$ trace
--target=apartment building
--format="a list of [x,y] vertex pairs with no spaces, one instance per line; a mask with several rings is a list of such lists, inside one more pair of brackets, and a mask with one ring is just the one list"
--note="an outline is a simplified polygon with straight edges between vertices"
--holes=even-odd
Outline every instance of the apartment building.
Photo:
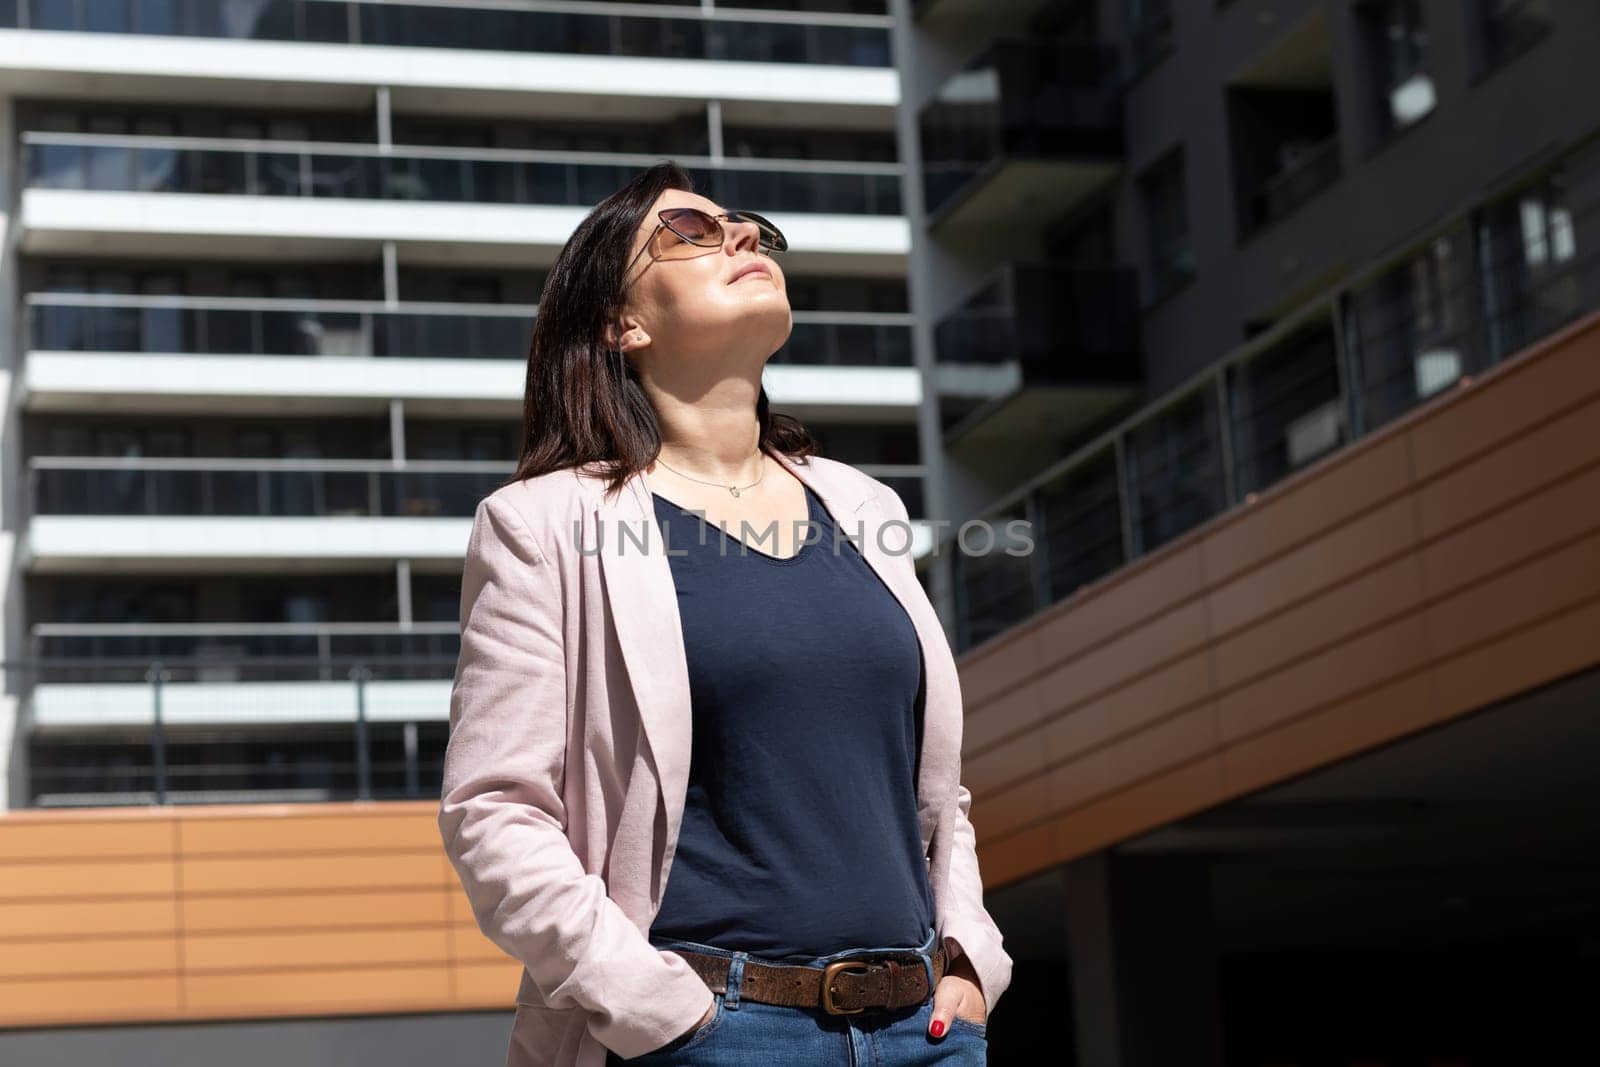
[[[1577,1044],[1576,1003],[1593,993],[1600,916],[1593,904],[1600,807],[1584,786],[1600,748],[1600,334],[1600,77],[1588,55],[1600,11],[1576,0],[1073,0],[996,5],[961,0],[893,3],[903,158],[923,179],[909,194],[913,335],[929,388],[921,423],[937,549],[927,576],[962,654],[966,776],[991,907],[1018,956],[1012,994],[991,1026],[991,1053],[1007,1063],[1050,1041],[1055,1064],[1448,1065],[1554,1061]],[[966,530],[977,519],[1031,521],[1027,546]]]
[[[7,525],[17,545],[6,634],[16,732],[0,846],[0,1060],[74,1054],[278,1061],[496,1062],[518,973],[466,913],[431,826],[464,514],[510,456],[523,343],[545,265],[583,211],[637,165],[674,153],[722,199],[771,213],[788,231],[796,334],[768,371],[768,393],[830,440],[832,454],[895,480],[922,525],[919,565],[961,656],[966,771],[988,899],[1017,966],[989,1032],[994,1063],[1470,1066],[1559,1060],[1593,994],[1600,811],[1589,790],[1600,730],[1600,280],[1592,257],[1600,192],[1600,14],[1582,0],[756,0],[719,4],[266,2],[254,5],[74,0],[0,6],[11,222],[3,265],[15,350]],[[968,519],[1030,522],[1028,541],[991,540]]]
[[0,847],[0,1062],[43,1056],[133,1061],[498,1062],[521,967],[481,937],[445,867],[433,825],[458,632],[460,562],[476,501],[510,474],[517,455],[527,343],[546,271],[583,214],[644,166],[672,157],[716,200],[772,216],[791,239],[785,265],[796,328],[764,374],[773,407],[805,420],[830,454],[894,483],[918,520],[924,512],[906,273],[909,241],[895,131],[899,88],[883,0],[754,0],[736,5],[540,0],[251,0],[0,0],[0,177],[6,218],[0,294],[11,401],[5,414],[6,681],[0,726],[6,845]]
[[4,643],[11,668],[7,793],[10,807],[420,797],[435,795],[457,631],[461,550],[476,502],[515,462],[528,335],[546,269],[582,214],[644,165],[677,158],[715,200],[772,214],[792,237],[786,264],[796,329],[765,375],[773,405],[813,425],[827,453],[891,481],[920,518],[919,377],[912,363],[905,272],[908,243],[894,130],[898,89],[882,2],[753,3],[726,14],[704,6],[587,3],[404,4],[324,0],[253,3],[0,3],[9,235],[4,263],[15,385],[5,474],[16,557]]

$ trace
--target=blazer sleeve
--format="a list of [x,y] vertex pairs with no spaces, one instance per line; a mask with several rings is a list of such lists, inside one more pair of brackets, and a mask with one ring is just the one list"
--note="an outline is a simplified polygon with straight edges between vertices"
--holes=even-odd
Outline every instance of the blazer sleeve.
[[492,496],[478,504],[464,562],[461,597],[461,644],[453,682],[438,824],[448,856],[469,899],[478,926],[490,940],[524,965],[545,1006],[555,1009],[580,1007],[594,1013],[588,1027],[605,1046],[628,1058],[654,1050],[687,1031],[715,1001],[711,990],[680,955],[659,951],[611,898],[601,877],[586,871],[565,835],[568,815],[563,798],[568,703],[560,577],[513,506]]
[[[957,795],[943,817],[952,820],[952,849],[946,891],[943,898],[944,921],[941,932],[952,960],[962,955],[967,956],[978,978],[988,1012],[992,1012],[1011,982],[1013,960],[1003,947],[1003,935],[985,907],[983,886],[976,850],[976,833],[969,818],[972,796],[965,784],[958,784]],[[892,519],[910,525],[908,510],[896,490],[879,480],[880,493],[884,496],[886,512]],[[908,552],[904,557],[908,566],[916,566]]]

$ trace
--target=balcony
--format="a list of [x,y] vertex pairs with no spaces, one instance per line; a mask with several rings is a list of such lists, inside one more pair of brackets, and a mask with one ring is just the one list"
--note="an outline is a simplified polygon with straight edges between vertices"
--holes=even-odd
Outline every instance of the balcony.
[[478,502],[511,475],[510,463],[471,461],[412,461],[399,465],[362,460],[290,459],[262,460],[136,457],[131,459],[40,455],[29,460],[31,497],[35,516],[334,518],[471,518]]
[[[255,573],[291,565],[370,565],[405,559],[457,566],[476,504],[512,475],[511,463],[453,460],[414,460],[399,464],[361,460],[35,456],[28,461],[31,513],[24,551],[25,567],[35,573],[69,573],[111,564],[199,573],[223,565]],[[861,465],[862,470],[897,489],[914,521],[924,517],[921,467],[899,465]],[[918,547],[932,543],[926,530],[918,528]]]
[[1335,133],[1314,141],[1306,140],[1285,143],[1278,151],[1281,159],[1277,170],[1264,178],[1247,193],[1246,235],[1264,230],[1337,181],[1342,172],[1339,135]]
[[[318,142],[47,133],[33,130],[22,135],[26,188],[107,192],[182,193],[307,198],[589,207],[608,196],[645,167],[659,161],[656,157],[517,149],[461,149]],[[783,161],[727,159],[719,163],[687,156],[678,158],[702,192],[713,199],[776,212],[885,215],[901,214],[898,163]]]
[[[29,459],[33,514],[45,516],[202,516],[368,518],[471,517],[479,500],[500,485],[511,473],[508,464],[472,461],[411,461],[400,466],[356,460],[260,460],[138,457],[133,459],[53,456]],[[922,473],[917,467],[866,465],[861,467],[899,491],[914,519],[922,515]]]
[[886,17],[837,14],[753,11],[705,13],[682,4],[661,15],[639,13],[637,5],[628,13],[517,10],[489,4],[479,7],[414,0],[402,4],[372,0],[273,0],[241,6],[216,3],[174,3],[170,0],[118,0],[89,4],[16,0],[0,0],[0,28],[314,44],[685,59],[871,67],[891,66]]
[[[38,623],[31,628],[34,681],[37,685],[86,686],[148,684],[147,669],[159,662],[169,683],[269,683],[346,682],[352,665],[383,663],[386,677],[405,681],[450,679],[459,650],[459,623],[418,621],[408,624],[370,622],[246,623],[211,622],[159,623],[144,622]],[[151,717],[149,695],[100,705],[91,712],[86,705],[64,701],[68,690],[60,688],[47,699],[35,698],[39,726],[148,725]],[[209,709],[198,703],[189,714],[191,724],[348,721],[346,716],[296,698],[292,707],[269,712],[261,704],[253,711],[223,705]],[[445,708],[428,706],[414,711],[423,719],[440,720]]]
[[[220,401],[237,413],[304,415],[309,403],[326,412],[370,411],[373,405],[401,398],[414,414],[455,414],[467,403],[477,416],[520,414],[523,366],[536,306],[420,303],[391,306],[383,302],[35,292],[26,298],[28,354],[22,364],[21,401],[28,411],[146,411],[153,402],[166,412],[212,412]],[[808,417],[897,415],[920,401],[920,376],[911,363],[909,314],[898,313],[800,311],[786,344],[771,357],[766,386],[773,400]],[[387,360],[378,374],[370,359]]]
[[[372,256],[392,241],[403,265],[548,266],[589,209],[660,158],[643,154],[409,146],[390,149],[363,143],[43,133],[22,134],[21,249],[28,254],[287,258]],[[702,192],[717,200],[776,215],[791,240],[785,263],[795,271],[823,274],[892,274],[903,270],[911,239],[900,201],[901,165],[893,162],[678,158]]]
[[[1168,547],[1206,536],[1227,540],[1227,527],[1282,484],[1315,477],[1332,480],[1341,454],[1369,454],[1429,418],[1456,423],[1462,449],[1513,433],[1501,423],[1521,419],[1520,434],[1548,433],[1550,455],[1575,464],[1592,444],[1594,418],[1556,384],[1549,391],[1550,414],[1533,417],[1531,402],[1512,384],[1501,384],[1505,409],[1452,396],[1482,377],[1513,384],[1519,372],[1500,364],[1559,349],[1571,355],[1537,359],[1591,368],[1600,349],[1600,263],[1583,244],[1600,210],[1600,149],[1587,144],[1513,189],[1437,223],[1432,233],[1314,298],[1189,381],[1134,413],[972,517],[1000,526],[1016,518],[1032,522],[1032,553],[961,554],[943,538],[934,553],[955,555],[958,649],[978,646],[1083,593]],[[1395,480],[1360,489],[1385,492],[1416,476],[1402,463]],[[1463,475],[1456,478],[1465,508],[1480,480]],[[1566,476],[1542,461],[1518,466],[1551,478]],[[1483,481],[1512,482],[1501,459]],[[1427,414],[1433,406],[1457,405],[1458,414]],[[1541,419],[1566,424],[1568,430],[1540,430]]]
[[930,224],[988,231],[1031,227],[1063,213],[1114,176],[1122,164],[1123,140],[1118,65],[1115,49],[1097,44],[1003,40],[992,45],[946,83],[921,113],[924,193]]
[[1072,425],[1095,420],[1136,390],[1141,377],[1137,275],[1129,268],[1068,267],[1014,263],[1003,268],[968,301],[937,324],[935,334],[941,416],[948,443],[991,444],[1039,433],[1044,420],[1061,420],[1063,433]]
[[1224,102],[1240,241],[1244,241],[1279,223],[1338,180],[1342,171],[1338,97],[1332,72],[1337,69],[1332,28],[1319,10],[1264,50],[1225,85]]
[[[525,360],[537,306],[521,305],[403,304],[396,307],[373,301],[319,301],[119,294],[32,293],[26,299],[30,347],[35,351],[210,355]],[[910,315],[897,313],[796,311],[791,336],[770,362],[806,366],[911,367]]]

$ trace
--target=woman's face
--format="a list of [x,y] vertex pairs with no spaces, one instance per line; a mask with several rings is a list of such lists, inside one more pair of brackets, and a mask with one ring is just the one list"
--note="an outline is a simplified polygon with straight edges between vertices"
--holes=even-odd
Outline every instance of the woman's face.
[[660,222],[658,211],[673,207],[695,207],[716,216],[727,209],[699,194],[671,188],[660,195],[635,234],[628,253],[633,262],[626,279],[621,321],[610,324],[612,346],[622,348],[632,362],[650,362],[657,354],[671,353],[675,360],[692,359],[696,365],[736,370],[751,362],[758,369],[787,339],[793,327],[784,274],[776,259],[760,251],[755,223],[722,221],[725,236],[720,248],[689,244]]

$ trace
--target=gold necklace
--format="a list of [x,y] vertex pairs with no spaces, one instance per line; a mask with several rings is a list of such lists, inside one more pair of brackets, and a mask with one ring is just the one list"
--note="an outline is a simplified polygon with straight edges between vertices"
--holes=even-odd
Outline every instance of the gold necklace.
[[658,454],[656,461],[683,477],[700,483],[727,488],[734,497],[739,497],[742,489],[752,488],[764,478],[765,464],[762,464],[762,474],[753,482],[746,486],[741,487],[734,485],[724,485],[723,483],[707,481],[689,476],[665,463]]

